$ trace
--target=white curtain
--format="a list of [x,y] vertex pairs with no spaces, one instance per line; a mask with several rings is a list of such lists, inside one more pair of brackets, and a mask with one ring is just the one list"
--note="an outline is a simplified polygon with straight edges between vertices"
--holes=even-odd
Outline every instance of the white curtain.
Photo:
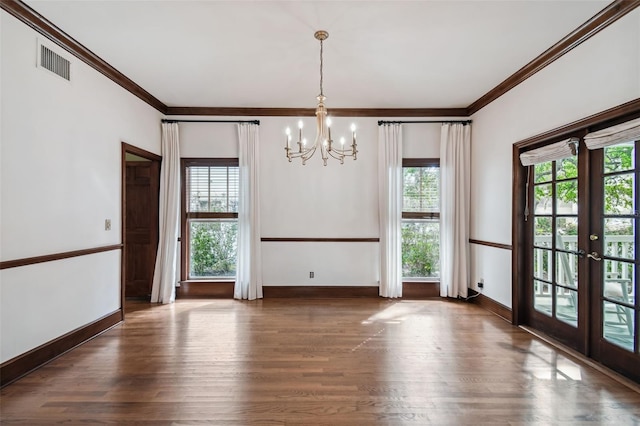
[[160,176],[159,214],[159,241],[153,280],[151,303],[172,303],[175,299],[175,286],[177,281],[178,243],[180,198],[180,160],[178,123],[162,123],[162,162]]
[[392,298],[402,297],[401,229],[403,183],[402,178],[402,129],[400,124],[387,124],[379,126],[378,142],[379,146],[379,209],[380,231],[380,283],[379,292],[380,296]]
[[465,125],[461,123],[444,123],[441,129],[440,161],[441,179],[441,197],[440,222],[441,226],[440,255],[441,268],[440,291],[442,297],[467,297],[468,286],[470,281],[469,272],[469,242],[470,190],[470,125]]
[[259,149],[258,124],[242,123],[238,125],[239,145],[239,183],[238,232],[236,282],[234,290],[234,298],[252,300],[263,297],[262,282],[260,213],[259,180]]

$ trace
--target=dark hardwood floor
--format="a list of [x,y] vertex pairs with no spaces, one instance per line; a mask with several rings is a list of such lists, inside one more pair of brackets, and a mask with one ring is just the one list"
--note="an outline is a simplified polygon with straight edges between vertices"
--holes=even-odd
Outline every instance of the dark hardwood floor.
[[44,424],[253,425],[448,425],[587,424],[628,425],[640,423],[640,394],[576,359],[570,357],[473,304],[438,301],[394,301],[378,298],[352,299],[268,299],[250,302],[227,300],[180,300],[172,305],[159,306],[128,302],[126,322],[1,390],[0,423]]

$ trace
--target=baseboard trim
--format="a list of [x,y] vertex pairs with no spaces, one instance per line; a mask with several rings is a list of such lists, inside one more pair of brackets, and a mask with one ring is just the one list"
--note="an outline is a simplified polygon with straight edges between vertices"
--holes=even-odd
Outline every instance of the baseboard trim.
[[94,338],[122,322],[123,318],[123,310],[119,309],[99,319],[76,329],[53,340],[5,362],[0,365],[0,387],[4,387],[9,384],[23,377],[34,370],[52,361],[58,357],[80,345]]
[[487,310],[495,314],[513,325],[513,314],[512,309],[472,289],[468,289],[469,293],[470,301]]
[[376,286],[263,286],[263,294],[264,298],[354,298],[379,297],[379,288]]
[[[379,288],[375,286],[263,286],[263,297],[268,298],[350,298],[379,297]],[[188,281],[183,281],[176,292],[176,299],[233,299],[235,282]],[[403,299],[414,300],[440,298],[440,282],[403,282]]]
[[195,281],[183,281],[176,290],[176,298],[181,299],[200,299],[204,298],[221,299],[233,299],[234,295],[234,288],[235,284],[233,281],[229,282]]

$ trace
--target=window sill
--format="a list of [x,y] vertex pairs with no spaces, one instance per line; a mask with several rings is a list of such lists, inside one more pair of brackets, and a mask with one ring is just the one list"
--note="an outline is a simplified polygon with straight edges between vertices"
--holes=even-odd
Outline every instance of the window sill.
[[191,279],[180,281],[180,284],[201,284],[201,283],[205,284],[216,283],[224,284],[228,284],[230,283],[235,284],[235,279],[226,278],[222,279],[218,279],[209,278],[205,279]]
[[402,282],[405,283],[428,284],[439,284],[440,282],[439,278],[402,278]]

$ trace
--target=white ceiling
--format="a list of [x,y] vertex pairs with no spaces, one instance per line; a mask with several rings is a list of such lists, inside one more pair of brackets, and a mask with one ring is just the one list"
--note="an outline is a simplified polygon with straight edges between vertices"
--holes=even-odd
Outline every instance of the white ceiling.
[[313,107],[319,88],[319,42],[312,36],[317,29],[327,30],[330,35],[324,44],[324,90],[329,108],[439,108],[466,107],[583,23],[607,5],[610,1],[582,0],[560,1],[473,0],[469,1],[267,1],[104,1],[27,1],[27,4],[163,102],[170,106],[249,107]]

